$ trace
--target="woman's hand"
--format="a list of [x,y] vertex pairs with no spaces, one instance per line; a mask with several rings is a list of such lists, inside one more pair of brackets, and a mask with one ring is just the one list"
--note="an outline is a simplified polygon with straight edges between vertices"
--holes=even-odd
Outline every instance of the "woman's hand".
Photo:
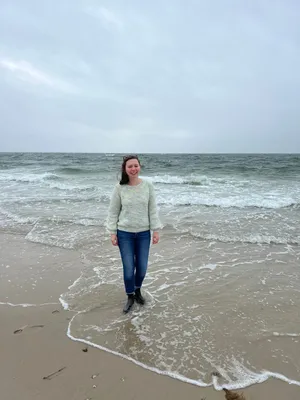
[[159,232],[155,231],[153,233],[152,243],[155,244],[157,244],[159,241]]
[[117,246],[118,244],[117,235],[115,234],[111,234],[111,241],[113,246]]

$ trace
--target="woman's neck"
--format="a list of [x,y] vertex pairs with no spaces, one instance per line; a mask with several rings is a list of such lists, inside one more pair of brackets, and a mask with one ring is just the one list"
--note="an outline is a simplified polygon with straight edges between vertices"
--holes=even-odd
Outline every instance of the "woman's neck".
[[131,186],[135,186],[141,183],[142,180],[138,177],[137,177],[130,179],[128,184]]

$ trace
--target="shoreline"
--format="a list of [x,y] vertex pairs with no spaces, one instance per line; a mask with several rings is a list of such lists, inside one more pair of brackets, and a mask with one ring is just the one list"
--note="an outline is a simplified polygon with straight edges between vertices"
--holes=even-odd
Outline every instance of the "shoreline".
[[[192,400],[197,399],[217,400],[225,398],[223,391],[218,391],[211,387],[196,386],[193,382],[180,381],[177,376],[170,376],[145,366],[118,353],[104,348],[100,350],[75,338],[70,338],[68,331],[71,321],[79,313],[65,310],[59,300],[60,295],[80,276],[81,266],[77,251],[54,248],[26,241],[22,236],[0,233],[1,267],[2,282],[1,286],[0,309],[2,325],[0,336],[3,349],[0,379],[3,398],[11,400],[18,399],[75,399],[117,399],[121,397],[127,400],[142,397],[146,400],[169,395],[178,400],[185,396]],[[278,399],[287,398],[297,400],[300,396],[300,387],[270,378],[265,382],[241,390],[247,399],[263,399],[267,398]],[[43,278],[40,283],[41,287],[27,279],[33,265],[41,264],[41,260],[58,267],[57,276],[53,281],[53,274],[42,265]],[[19,286],[7,287],[6,277],[13,283],[17,276]],[[24,298],[24,302],[13,302]],[[18,293],[18,288],[22,286],[23,290]],[[48,379],[42,378],[54,374]],[[27,304],[26,308],[20,304]]]

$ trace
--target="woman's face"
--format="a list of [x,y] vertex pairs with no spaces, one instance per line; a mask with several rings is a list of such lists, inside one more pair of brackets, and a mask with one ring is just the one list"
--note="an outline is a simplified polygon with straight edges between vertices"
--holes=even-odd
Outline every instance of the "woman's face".
[[136,159],[131,159],[126,162],[125,170],[130,179],[131,178],[137,177],[140,171],[140,165],[138,160]]

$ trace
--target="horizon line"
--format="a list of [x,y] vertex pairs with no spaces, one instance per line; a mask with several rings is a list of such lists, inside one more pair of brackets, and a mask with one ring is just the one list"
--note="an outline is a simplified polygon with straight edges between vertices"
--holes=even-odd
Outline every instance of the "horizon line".
[[0,151],[0,155],[17,154],[49,154],[47,155],[56,154],[65,154],[84,155],[82,154],[91,155],[117,155],[123,156],[127,154],[139,155],[291,155],[300,156],[300,152],[201,152],[141,152],[82,152],[75,152],[67,151],[69,152],[61,151],[4,151]]

